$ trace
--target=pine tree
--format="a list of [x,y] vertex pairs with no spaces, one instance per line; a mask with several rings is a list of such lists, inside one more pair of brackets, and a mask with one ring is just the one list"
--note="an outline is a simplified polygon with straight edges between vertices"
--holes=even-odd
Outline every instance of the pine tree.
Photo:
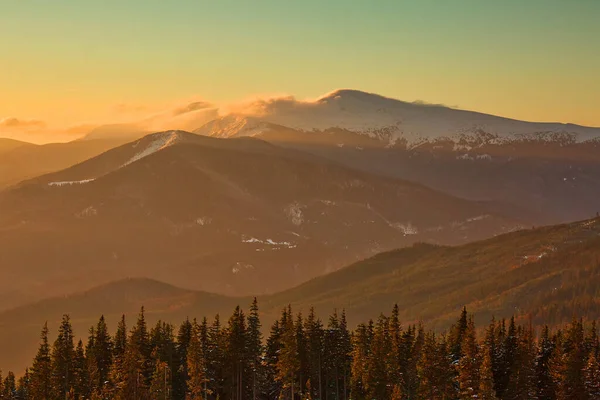
[[459,371],[458,378],[461,399],[468,399],[479,398],[480,375],[479,377],[481,364],[480,353],[478,347],[473,317],[471,316],[468,320],[467,328],[463,335],[463,340],[461,344],[461,357],[458,364]]
[[17,398],[20,400],[27,400],[32,399],[30,386],[31,384],[31,375],[29,369],[26,369],[23,375],[18,379],[17,390]]
[[74,368],[73,364],[75,348],[72,327],[70,321],[70,317],[64,314],[59,330],[58,336],[54,343],[52,350],[52,379],[53,397],[60,399],[64,398],[71,388],[73,380],[73,372]]
[[40,346],[33,362],[31,373],[31,382],[30,386],[31,390],[31,397],[34,399],[51,399],[52,384],[51,380],[52,372],[52,366],[50,354],[50,348],[48,340],[48,327],[46,322],[41,333],[41,341]]
[[286,399],[294,399],[295,391],[297,388],[297,381],[300,364],[298,355],[297,340],[291,309],[288,307],[287,316],[282,327],[281,342],[281,348],[277,365],[277,371],[276,380],[281,383],[282,389],[280,397]]
[[129,347],[133,346],[140,356],[139,364],[145,383],[149,383],[154,367],[151,359],[152,349],[149,335],[145,318],[145,310],[142,306],[136,323],[131,333],[129,343]]
[[479,387],[479,399],[484,400],[497,400],[496,393],[494,388],[493,371],[492,358],[493,350],[484,344],[482,351],[483,354],[480,372]]
[[467,307],[463,307],[460,317],[456,324],[451,327],[450,332],[448,338],[453,363],[457,363],[461,357],[462,353],[461,348],[463,340],[463,337],[468,327],[468,314],[466,308]]
[[371,342],[373,334],[370,330],[368,325],[360,324],[357,329],[353,337],[352,349],[351,383],[350,381],[351,390],[353,398],[361,400],[363,399],[367,399],[367,386],[369,383],[369,376],[367,367],[369,362],[371,347]]
[[282,337],[283,331],[282,326],[284,323],[283,318],[286,314],[285,309],[282,317],[282,321],[276,320],[271,327],[269,335],[267,339],[265,351],[265,368],[266,386],[264,389],[264,396],[271,399],[278,397],[282,390],[282,384],[276,379],[278,371],[277,367],[282,346]]
[[532,400],[536,400],[538,392],[536,382],[536,363],[537,350],[534,342],[533,331],[531,327],[527,328],[519,327],[517,330],[517,347],[514,353],[514,360],[511,366],[509,382],[504,395],[504,399],[517,399],[526,398]]
[[447,387],[449,383],[448,375],[450,369],[448,365],[450,364],[452,353],[448,357],[446,345],[444,341],[438,344],[436,336],[432,331],[426,334],[420,361],[418,365],[418,371],[420,384],[418,389],[419,399],[445,399],[448,391]]
[[536,371],[537,395],[539,399],[556,400],[556,388],[552,376],[550,364],[552,355],[554,351],[554,344],[550,336],[548,325],[543,327],[538,343],[538,352],[536,362]]
[[364,383],[368,398],[371,399],[389,398],[390,395],[388,383],[390,379],[388,375],[388,368],[387,364],[390,339],[389,319],[381,314],[376,324],[367,362],[367,378]]
[[89,380],[88,372],[88,368],[83,342],[79,340],[75,350],[73,365],[73,393],[76,399],[82,399],[88,398],[93,390]]
[[226,356],[225,352],[226,342],[226,336],[221,326],[219,314],[217,314],[209,329],[208,336],[208,352],[207,359],[208,369],[209,389],[214,397],[225,398],[225,368]]
[[151,378],[149,390],[150,399],[163,400],[171,399],[172,391],[170,375],[170,369],[167,362],[161,360],[158,348],[154,348],[151,358],[154,362],[154,370]]
[[403,358],[401,354],[404,349],[402,341],[402,330],[399,319],[399,308],[396,303],[392,309],[392,313],[390,319],[390,336],[391,338],[388,363],[388,374],[394,387],[394,393],[396,393],[396,397],[402,398],[404,392],[402,371],[404,366],[402,364]]
[[321,399],[322,393],[322,364],[324,355],[323,350],[324,335],[322,323],[316,316],[314,308],[311,308],[308,316],[305,322],[306,339],[308,371],[308,381],[310,381],[310,387],[307,387],[307,391],[309,392],[310,398],[314,400]]
[[585,399],[584,370],[586,363],[586,357],[584,343],[584,336],[583,325],[581,321],[574,320],[569,327],[564,338],[561,348],[563,353],[559,367],[556,372],[556,376],[558,381],[558,398],[562,400],[581,399]]
[[228,322],[228,325],[225,334],[225,375],[226,379],[225,394],[234,400],[241,400],[247,390],[247,384],[249,375],[250,375],[246,350],[246,326],[245,315],[238,305]]
[[259,315],[258,303],[256,297],[253,300],[247,320],[248,325],[247,330],[246,349],[247,347],[247,356],[251,371],[251,391],[245,395],[249,399],[256,400],[261,391],[262,383],[264,379],[261,360],[263,352],[261,326]]
[[341,376],[342,385],[340,397],[347,400],[349,396],[349,386],[352,362],[351,357],[352,349],[351,334],[348,327],[345,310],[342,310],[340,321],[340,332],[339,334],[340,344],[338,348],[338,355],[342,368],[342,378]]
[[585,390],[587,398],[591,400],[595,400],[600,399],[600,363],[594,351],[590,351],[590,356],[587,362],[586,366],[584,370],[584,378]]
[[93,361],[95,364],[95,380],[92,384],[92,390],[102,393],[105,389],[105,386],[109,385],[110,370],[112,363],[112,356],[113,346],[112,339],[108,331],[104,316],[102,315],[99,320],[95,330],[95,334],[93,346]]
[[[144,313],[144,308],[142,307],[136,324],[131,331],[129,336],[123,357],[120,374],[121,374],[116,396],[119,399],[136,400],[145,399],[148,394],[148,389],[153,370],[151,359],[151,354],[147,354],[150,349],[149,338],[146,325]],[[149,364],[151,369],[150,374],[148,371]]]
[[125,355],[127,344],[127,331],[125,315],[122,315],[121,319],[118,324],[116,333],[113,342],[113,351],[112,364],[109,375],[109,380],[111,384],[110,388],[110,392],[114,396],[124,393],[125,380],[126,376]]
[[9,371],[6,377],[3,382],[2,387],[3,385],[2,392],[3,399],[13,400],[17,399],[17,394],[16,381],[15,376],[13,372]]
[[173,394],[176,399],[181,399],[185,397],[187,392],[187,382],[189,378],[188,369],[188,353],[190,342],[192,335],[192,324],[187,317],[186,320],[180,325],[177,336],[177,340],[175,350],[176,358],[176,362],[173,386]]
[[206,394],[207,375],[206,374],[207,367],[205,351],[203,347],[201,335],[201,328],[195,319],[192,325],[192,332],[187,353],[187,370],[189,375],[189,379],[187,383],[188,390],[186,398],[191,400],[194,399],[201,399],[205,398]]
[[302,314],[298,313],[296,318],[295,327],[296,343],[298,355],[298,379],[297,377],[298,386],[296,392],[301,398],[305,398],[306,387],[306,383],[309,378],[308,353],[307,344],[307,339],[305,334]]

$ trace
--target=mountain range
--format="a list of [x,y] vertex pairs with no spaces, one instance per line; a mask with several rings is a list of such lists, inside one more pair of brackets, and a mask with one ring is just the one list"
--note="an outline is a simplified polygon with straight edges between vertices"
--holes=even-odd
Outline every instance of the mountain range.
[[374,173],[421,183],[434,189],[467,199],[511,204],[524,215],[533,216],[543,223],[556,223],[588,218],[599,210],[597,199],[600,194],[600,129],[569,124],[525,122],[437,105],[405,102],[355,90],[337,90],[311,103],[283,99],[270,102],[258,102],[248,107],[251,112],[226,115],[197,129],[195,133],[216,137],[252,136],[328,158],[352,167]]
[[227,113],[191,132],[173,130],[148,134],[134,124],[103,125],[84,137],[73,142],[39,145],[0,138],[0,351],[10,368],[20,368],[31,356],[41,323],[58,321],[61,313],[71,313],[76,331],[82,336],[101,312],[114,324],[121,313],[134,314],[145,304],[150,320],[178,321],[187,316],[226,314],[237,304],[245,305],[257,294],[267,325],[286,304],[305,311],[312,305],[323,315],[334,309],[347,308],[354,324],[398,304],[404,322],[424,321],[442,330],[464,304],[483,321],[515,314],[536,324],[561,324],[575,314],[597,319],[600,311],[596,300],[600,283],[600,219],[591,219],[600,209],[600,129],[569,124],[524,122],[432,104],[405,102],[355,90],[338,90],[311,102],[287,98],[254,101],[236,112]]
[[[463,243],[516,229],[529,222],[514,217],[497,205],[464,200],[409,182],[356,170],[310,154],[277,146],[254,138],[222,139],[204,137],[181,131],[169,131],[151,135],[116,148],[67,169],[26,181],[0,193],[0,241],[3,245],[0,260],[9,278],[1,283],[3,308],[39,298],[40,294],[58,294],[127,276],[144,276],[195,289],[227,294],[265,294],[284,289],[377,253],[421,241],[445,244]],[[27,251],[34,244],[35,252]]]

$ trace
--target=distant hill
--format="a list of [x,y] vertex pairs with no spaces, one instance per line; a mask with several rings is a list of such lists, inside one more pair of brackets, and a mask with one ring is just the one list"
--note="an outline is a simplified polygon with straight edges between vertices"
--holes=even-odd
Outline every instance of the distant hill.
[[[447,328],[463,305],[476,314],[478,324],[486,324],[492,317],[501,318],[516,314],[523,322],[531,320],[536,327],[542,324],[558,325],[569,322],[574,314],[591,319],[600,319],[600,218],[568,224],[524,230],[481,241],[454,247],[421,244],[380,254],[274,295],[258,296],[265,330],[284,306],[291,304],[294,309],[306,312],[313,305],[323,319],[334,309],[346,308],[351,326],[389,310],[396,302],[400,307],[400,316],[404,324],[421,320],[439,329]],[[217,313],[226,318],[235,305],[248,306],[251,297],[227,297],[179,288],[160,282],[142,278],[122,280],[71,295],[48,299],[0,313],[0,353],[6,356],[5,366],[19,370],[34,354],[40,327],[47,319],[55,329],[63,313],[71,313],[77,335],[85,335],[87,327],[96,321],[100,314],[106,315],[113,331],[122,312],[133,317],[144,304],[151,324],[160,319],[179,324],[186,316],[211,318]]]
[[66,168],[95,156],[101,153],[124,143],[130,139],[109,139],[78,141],[40,145],[27,144],[20,142],[15,143],[11,141],[4,144],[4,139],[0,140],[0,191],[21,181]]
[[12,150],[19,147],[26,146],[34,146],[33,144],[17,140],[5,138],[0,138],[0,153],[1,153]]
[[6,308],[52,294],[59,295],[128,276],[144,276],[188,288],[233,295],[271,293],[288,288],[377,253],[421,241],[449,244],[462,243],[517,229],[522,221],[497,211],[497,206],[452,197],[417,184],[358,171],[310,154],[280,147],[258,139],[213,139],[177,130],[150,135],[64,170],[24,182],[0,194],[0,270],[11,277],[0,283],[2,305]]

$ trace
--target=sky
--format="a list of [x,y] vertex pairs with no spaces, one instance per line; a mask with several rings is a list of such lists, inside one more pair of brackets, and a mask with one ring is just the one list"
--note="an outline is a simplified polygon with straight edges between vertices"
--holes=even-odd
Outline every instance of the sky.
[[408,101],[420,100],[524,120],[569,122],[600,127],[600,1],[596,0],[436,0],[236,0],[52,0],[0,0],[0,137],[7,132],[44,132],[48,138],[69,132],[79,132],[97,124],[129,121],[142,115],[153,116],[178,105],[200,100],[218,105],[235,103],[249,98],[292,95],[299,99],[310,99],[339,88],[358,89]]

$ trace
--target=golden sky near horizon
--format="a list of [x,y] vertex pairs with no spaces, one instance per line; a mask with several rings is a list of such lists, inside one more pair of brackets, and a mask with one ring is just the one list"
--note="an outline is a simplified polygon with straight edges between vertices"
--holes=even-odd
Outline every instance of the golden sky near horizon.
[[182,0],[171,2],[148,0],[82,2],[33,0],[0,3],[0,48],[4,51],[0,68],[0,135],[38,142],[66,140],[100,124],[162,120],[173,111],[192,102],[207,101],[219,109],[248,98],[290,93],[298,99],[316,98],[337,88],[353,88],[407,101],[421,100],[528,121],[568,122],[600,127],[600,53],[596,48],[600,33],[600,1],[581,0],[569,2],[554,0],[507,1],[475,0],[448,2],[442,0],[353,2],[339,0],[291,2],[260,0],[253,2],[225,0],[219,2]]

